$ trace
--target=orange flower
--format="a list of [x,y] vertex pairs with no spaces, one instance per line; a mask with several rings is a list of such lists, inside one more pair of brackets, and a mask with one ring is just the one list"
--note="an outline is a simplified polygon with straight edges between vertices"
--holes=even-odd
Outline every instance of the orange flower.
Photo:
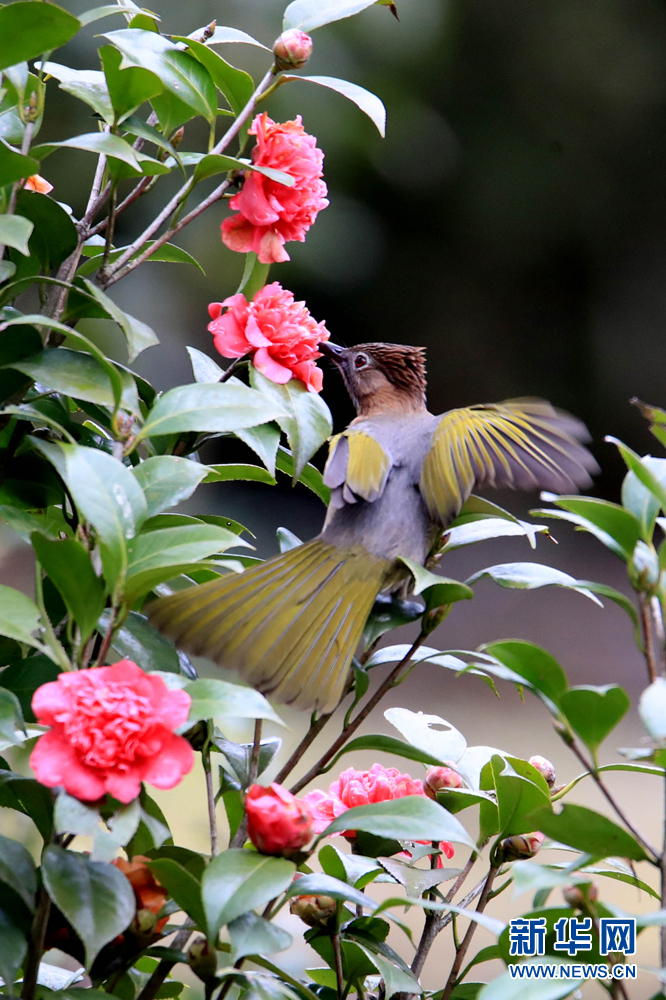
[[[112,862],[128,879],[134,891],[137,905],[137,910],[146,909],[156,915],[160,912],[168,897],[168,893],[155,878],[146,864],[152,859],[141,855],[135,855],[130,862],[119,858]],[[156,924],[156,933],[160,932],[167,922],[168,917],[164,917]]]
[[38,174],[36,174],[29,177],[25,180],[24,187],[27,190],[33,191],[38,193],[47,194],[53,189],[53,185],[51,184]]

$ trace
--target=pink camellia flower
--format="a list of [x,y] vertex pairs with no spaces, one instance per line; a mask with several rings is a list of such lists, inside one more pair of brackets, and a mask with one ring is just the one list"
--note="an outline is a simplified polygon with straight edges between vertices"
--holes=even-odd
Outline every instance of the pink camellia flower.
[[38,174],[34,174],[26,179],[23,186],[27,190],[43,194],[48,194],[53,189],[53,185],[51,184]]
[[248,822],[248,837],[257,849],[263,854],[291,857],[308,844],[314,833],[313,817],[308,806],[279,784],[272,783],[268,788],[256,784],[251,786],[246,795],[245,806]]
[[53,727],[37,741],[29,761],[38,781],[48,787],[63,786],[69,794],[83,801],[95,801],[108,793],[124,803],[132,801],[140,792],[143,780],[161,789],[173,788],[192,769],[194,757],[190,743],[173,732],[187,720],[191,698],[185,691],[168,689],[161,678],[144,672],[131,660],[122,660],[115,665],[59,674],[57,681],[44,684],[34,692],[32,707],[39,723]]
[[310,391],[320,392],[324,376],[314,361],[322,355],[317,349],[318,344],[330,338],[323,322],[316,323],[304,303],[294,301],[294,296],[276,281],[261,288],[249,304],[242,292],[229,297],[220,303],[211,303],[208,308],[212,321],[207,328],[213,335],[215,348],[225,357],[238,358],[251,353],[254,367],[272,381],[283,385],[293,377],[302,381]]
[[[322,833],[332,821],[350,808],[401,798],[412,795],[425,796],[423,785],[420,779],[413,779],[407,774],[403,774],[395,768],[385,768],[380,764],[374,764],[369,771],[358,771],[352,767],[343,772],[338,779],[331,784],[327,793],[321,790],[314,790],[303,797],[304,801],[309,807],[314,818],[314,828],[316,833]],[[448,842],[442,842],[439,847],[448,858],[453,857],[454,847]],[[353,830],[345,830],[343,836],[350,840],[355,839],[357,833]]]
[[245,171],[244,187],[230,200],[230,207],[240,213],[222,221],[222,241],[232,250],[244,253],[255,251],[263,264],[290,260],[283,244],[293,240],[303,242],[319,211],[329,204],[326,198],[327,188],[322,179],[323,152],[316,147],[316,138],[306,133],[300,117],[282,124],[276,123],[265,112],[254,118],[249,133],[258,137],[252,153],[254,165],[275,168],[287,173],[296,181],[291,188],[256,171]]
[[308,34],[296,28],[284,31],[275,42],[273,49],[277,68],[281,70],[302,68],[308,61],[312,53],[313,45],[312,39]]
[[437,800],[437,792],[443,789],[452,789],[459,788],[463,782],[461,776],[450,767],[442,766],[444,767],[433,767],[428,770],[424,783],[424,793],[433,800]]

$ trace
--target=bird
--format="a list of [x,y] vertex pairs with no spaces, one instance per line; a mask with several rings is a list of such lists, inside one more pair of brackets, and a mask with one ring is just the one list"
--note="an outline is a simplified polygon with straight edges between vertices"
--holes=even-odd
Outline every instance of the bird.
[[331,438],[322,480],[332,491],[322,531],[315,538],[238,574],[233,572],[154,601],[146,610],[151,622],[185,652],[207,656],[221,666],[237,671],[248,683],[277,702],[320,713],[332,712],[343,697],[351,663],[369,614],[378,596],[404,591],[411,574],[399,556],[424,565],[435,540],[452,522],[473,490],[487,487],[570,492],[589,486],[597,464],[583,442],[590,439],[583,422],[537,398],[512,399],[498,404],[473,405],[434,415],[427,410],[425,349],[389,343],[367,343],[345,348],[325,340],[318,350],[338,367],[357,414],[345,430]]

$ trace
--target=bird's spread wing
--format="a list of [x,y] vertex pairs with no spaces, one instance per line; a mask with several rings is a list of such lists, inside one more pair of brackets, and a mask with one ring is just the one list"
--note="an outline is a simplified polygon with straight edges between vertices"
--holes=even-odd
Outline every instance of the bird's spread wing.
[[494,405],[482,405],[452,410],[441,417],[425,460],[419,486],[432,518],[445,526],[454,518],[473,489],[487,486],[524,490],[547,489],[556,492],[570,492],[590,484],[590,473],[597,471],[596,463],[589,452],[580,442],[589,438],[584,425],[568,414],[558,411],[545,401],[517,399]]
[[328,458],[324,472],[324,483],[332,489],[331,503],[335,507],[341,507],[346,503],[355,503],[360,499],[372,502],[382,495],[391,467],[391,461],[381,445],[371,436],[362,431],[348,430],[331,438]]

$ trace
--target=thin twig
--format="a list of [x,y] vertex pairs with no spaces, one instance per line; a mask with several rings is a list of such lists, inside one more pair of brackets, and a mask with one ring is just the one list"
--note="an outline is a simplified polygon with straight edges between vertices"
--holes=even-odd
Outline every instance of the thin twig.
[[43,953],[45,936],[51,907],[51,900],[45,888],[41,886],[29,941],[27,959],[25,967],[21,992],[21,1000],[34,1000],[41,958]]
[[649,600],[644,594],[640,594],[640,603],[641,617],[643,628],[645,652],[645,656],[650,683],[654,683],[657,677],[652,638],[652,627]]
[[[660,879],[661,909],[666,908],[666,776],[664,782],[664,791],[665,795],[664,808],[663,829],[662,852],[660,860]],[[661,968],[666,967],[666,925],[662,925],[660,929],[660,940]]]
[[255,719],[253,742],[249,773],[248,787],[250,787],[256,782],[259,772],[261,745],[263,719]]
[[335,968],[338,1000],[342,1000],[344,993],[344,979],[341,947],[339,933],[335,933],[331,938],[335,962]]
[[[462,941],[456,952],[447,983],[441,995],[441,1000],[448,1000],[456,983],[457,978],[461,970],[465,957],[477,928],[477,922],[472,920]],[[491,866],[487,875],[476,910],[479,914],[484,911],[494,881],[499,871],[499,867]]]
[[666,678],[666,634],[661,604],[660,600],[657,596],[653,596],[650,600],[650,605],[651,617],[654,627],[656,638],[657,647],[659,651],[660,667],[662,676]]
[[357,714],[354,719],[345,726],[339,736],[311,769],[290,790],[295,794],[318,776],[326,765],[337,753],[384,696],[390,688],[396,684],[405,667],[409,665],[412,658],[427,636],[426,632],[422,631],[405,656],[389,674],[376,691]]
[[[177,962],[163,959],[154,970],[146,984],[138,995],[136,1000],[153,1000],[169,974]],[[183,951],[193,931],[194,923],[188,916],[170,945],[170,949],[177,951]]]
[[202,763],[205,775],[210,837],[210,846],[211,858],[215,857],[218,852],[218,838],[215,795],[213,783],[213,778],[211,760],[211,739],[213,727],[213,723],[210,719],[207,723],[207,737],[202,750]]
[[105,272],[109,263],[109,259],[113,245],[117,202],[117,186],[113,185],[110,196],[109,207],[109,212],[107,218],[107,224],[105,238],[105,243],[100,271]]
[[95,666],[103,666],[112,641],[115,626],[118,615],[118,606],[111,608],[109,623],[105,634],[102,641]]
[[[135,202],[140,197],[153,188],[158,178],[146,176],[135,187],[118,205],[115,210],[115,216],[116,218]],[[110,217],[106,217],[89,229],[87,238],[100,233],[107,227]]]
[[[444,919],[448,914],[443,915],[436,911],[430,911],[426,916],[424,927],[411,968],[416,977],[420,976],[431,948],[437,936],[445,926]],[[478,856],[477,852],[473,852],[463,869],[446,896],[446,902],[451,902],[467,878]]]

